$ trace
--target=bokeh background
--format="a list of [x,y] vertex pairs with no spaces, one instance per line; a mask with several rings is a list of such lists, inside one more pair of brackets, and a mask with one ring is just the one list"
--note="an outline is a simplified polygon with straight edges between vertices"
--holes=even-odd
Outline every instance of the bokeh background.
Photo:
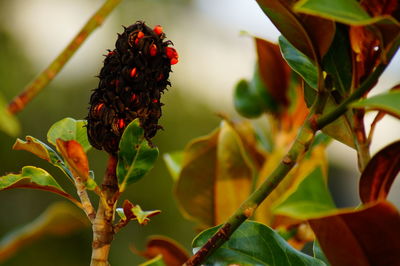
[[[95,77],[100,70],[106,49],[114,47],[117,32],[122,32],[122,25],[129,25],[138,20],[144,20],[151,26],[162,24],[169,40],[173,41],[180,56],[180,62],[174,66],[171,80],[173,85],[161,100],[165,103],[161,123],[166,131],[159,132],[154,140],[162,154],[181,149],[193,138],[206,134],[219,125],[220,120],[216,114],[221,112],[237,118],[232,102],[232,92],[235,84],[240,78],[251,78],[256,56],[251,35],[256,35],[276,42],[279,34],[253,0],[124,0],[106,20],[103,26],[96,30],[55,79],[18,117],[22,125],[21,138],[29,134],[45,141],[48,128],[57,121],[65,117],[83,119],[86,115],[91,90],[96,87],[98,81]],[[52,61],[103,2],[99,0],[0,0],[0,92],[8,101]],[[132,245],[139,249],[143,248],[147,237],[151,235],[164,235],[174,238],[189,250],[191,241],[196,234],[195,225],[180,214],[172,193],[172,181],[161,158],[148,176],[129,188],[123,196],[147,209],[160,209],[163,213],[155,218],[146,227],[132,223],[116,236],[112,248],[110,258],[112,265],[124,266],[140,264],[143,260],[128,249]],[[91,229],[87,228],[65,237],[45,237],[25,247],[1,265],[88,265],[90,257]],[[12,190],[0,192],[0,238],[7,233],[33,220],[54,201],[61,200],[58,196],[40,191]],[[330,185],[338,207],[358,205],[357,183],[359,175],[356,166],[356,153],[340,143],[334,142],[328,150],[330,161]],[[73,194],[71,186],[57,169],[28,153],[10,150],[15,140],[0,131],[0,175],[11,172],[18,172],[25,165],[33,165],[45,168],[54,175],[60,184]],[[373,153],[400,136],[400,122],[387,116],[379,125],[372,147]],[[379,91],[387,89],[400,82],[400,59],[398,55],[379,81]],[[90,165],[98,177],[102,177],[107,159],[103,152],[93,150],[89,152]],[[397,181],[389,198],[399,206],[400,185]],[[372,115],[368,115],[367,124],[372,120]]]

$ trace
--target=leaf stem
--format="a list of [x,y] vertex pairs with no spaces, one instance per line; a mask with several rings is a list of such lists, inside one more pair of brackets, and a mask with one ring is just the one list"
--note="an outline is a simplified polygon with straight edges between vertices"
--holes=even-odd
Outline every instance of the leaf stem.
[[113,224],[115,206],[116,202],[116,194],[118,194],[118,183],[116,174],[117,160],[116,156],[110,155],[107,168],[102,186],[102,194],[105,200],[101,200],[100,199],[96,217],[93,224],[93,234],[92,251],[91,266],[105,266],[109,265],[108,261],[108,257],[111,244],[115,232]]
[[89,20],[74,38],[44,71],[39,74],[31,83],[26,86],[24,90],[11,101],[8,106],[8,111],[14,114],[24,109],[27,103],[28,103],[55,77],[87,38],[94,30],[102,24],[104,20],[121,1],[122,0],[107,0]]

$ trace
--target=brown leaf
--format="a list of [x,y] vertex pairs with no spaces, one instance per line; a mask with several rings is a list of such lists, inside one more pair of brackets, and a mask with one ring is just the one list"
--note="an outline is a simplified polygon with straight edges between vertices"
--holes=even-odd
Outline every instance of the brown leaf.
[[83,148],[80,143],[74,140],[64,141],[60,139],[56,140],[57,147],[60,152],[71,168],[71,171],[75,172],[76,176],[78,176],[85,180],[89,178],[89,167],[88,160]]
[[267,89],[274,99],[282,105],[287,107],[288,103],[287,91],[289,87],[291,69],[283,58],[281,54],[279,46],[263,39],[255,38],[258,57],[258,63],[260,74],[265,85]]
[[312,228],[324,253],[332,266],[381,265],[400,265],[400,256],[397,254],[400,249],[400,217],[399,213],[393,205],[386,201],[358,210],[347,211],[337,214],[317,219],[313,219],[309,221]]
[[367,203],[381,200],[385,200],[388,194],[390,189],[393,182],[400,170],[400,140],[389,145],[374,155],[367,165],[361,176],[359,185],[360,197],[363,203]]
[[363,8],[372,16],[377,17],[375,16],[390,15],[394,13],[394,12],[398,7],[398,0],[362,0],[360,3]]
[[146,251],[139,251],[133,248],[131,248],[133,252],[139,255],[149,259],[153,258],[161,254],[163,258],[164,263],[168,266],[181,266],[189,257],[188,253],[175,241],[169,238],[162,236],[153,236],[147,240]]

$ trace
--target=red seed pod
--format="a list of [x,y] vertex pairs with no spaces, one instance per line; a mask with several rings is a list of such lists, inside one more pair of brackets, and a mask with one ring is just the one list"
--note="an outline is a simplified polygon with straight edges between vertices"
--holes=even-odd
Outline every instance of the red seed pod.
[[156,56],[157,52],[157,46],[154,44],[152,44],[149,49],[149,54],[152,56]]
[[153,30],[154,30],[154,31],[157,35],[161,35],[163,33],[163,29],[162,26],[158,25],[156,26],[155,26]]
[[170,60],[170,64],[173,65],[178,63],[178,59],[177,58],[173,58]]
[[140,39],[144,37],[144,33],[141,31],[140,30],[137,34],[137,39]]
[[170,47],[166,47],[165,52],[166,52],[166,56],[170,59],[176,58],[176,59],[178,58],[178,54],[174,48]]
[[135,68],[133,68],[130,73],[130,77],[133,77],[137,75],[137,69]]

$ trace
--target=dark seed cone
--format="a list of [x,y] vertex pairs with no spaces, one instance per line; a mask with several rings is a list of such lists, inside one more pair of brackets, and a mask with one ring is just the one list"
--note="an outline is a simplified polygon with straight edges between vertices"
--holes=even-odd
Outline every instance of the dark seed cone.
[[178,56],[174,48],[167,47],[173,43],[164,40],[165,36],[160,26],[156,26],[154,30],[146,26],[144,22],[139,21],[125,29],[123,33],[118,35],[115,49],[109,52],[104,61],[104,65],[100,72],[100,83],[91,96],[87,127],[88,137],[92,146],[98,149],[103,149],[112,154],[117,154],[120,139],[125,128],[132,120],[139,118],[141,126],[144,130],[145,138],[149,140],[156,134],[157,130],[162,128],[158,123],[161,113],[161,107],[160,96],[170,83],[168,79],[172,64],[177,64]]

